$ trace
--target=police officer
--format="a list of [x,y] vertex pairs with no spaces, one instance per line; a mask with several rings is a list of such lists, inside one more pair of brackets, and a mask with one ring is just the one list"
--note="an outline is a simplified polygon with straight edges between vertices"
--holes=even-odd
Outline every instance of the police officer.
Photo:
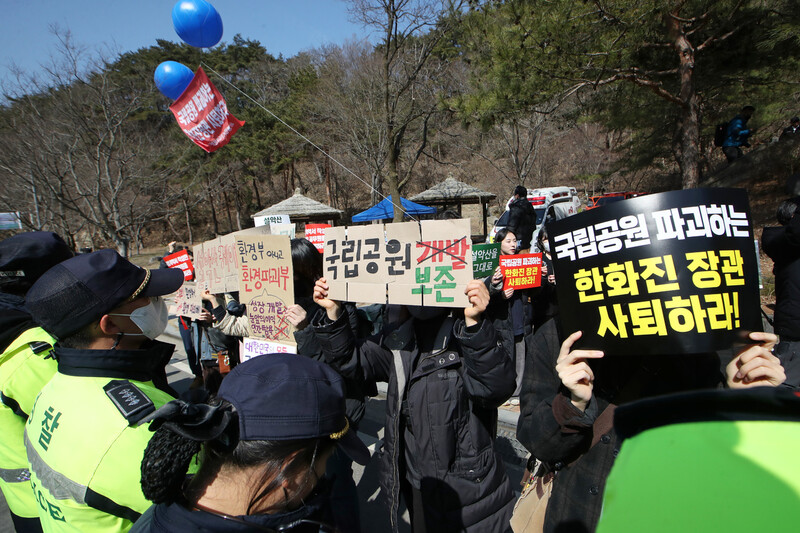
[[154,341],[167,326],[168,313],[162,296],[174,292],[183,283],[183,273],[177,269],[147,270],[137,267],[110,249],[71,258],[52,268],[37,281],[27,294],[26,306],[35,320],[58,341],[53,351],[58,362],[58,371],[37,397],[25,427],[25,442],[31,474],[31,483],[39,508],[39,515],[44,532],[127,531],[148,505],[139,485],[141,456],[151,435],[146,424],[138,425],[140,420],[173,397],[153,384],[156,378],[164,379],[164,366],[175,346]]
[[13,236],[0,242],[0,352],[0,436],[0,487],[6,500],[17,533],[40,532],[37,504],[30,489],[30,478],[23,438],[24,427],[35,397],[56,371],[56,362],[49,354],[55,341],[49,334],[35,324],[24,307],[24,298],[29,288],[49,268],[73,255],[71,249],[57,234],[50,232],[29,232]]

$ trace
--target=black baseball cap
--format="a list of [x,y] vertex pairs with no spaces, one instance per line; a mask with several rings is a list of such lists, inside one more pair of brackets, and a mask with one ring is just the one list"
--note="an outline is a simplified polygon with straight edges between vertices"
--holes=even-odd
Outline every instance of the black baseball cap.
[[107,249],[73,257],[53,267],[40,277],[27,293],[26,308],[37,323],[58,339],[64,338],[99,319],[105,314],[125,303],[140,297],[160,296],[173,293],[183,284],[184,276],[180,269],[166,269],[148,270],[137,266],[122,257],[114,250]]
[[366,465],[370,457],[369,451],[347,419],[345,413],[345,389],[342,377],[329,366],[308,357],[290,354],[266,354],[254,358],[236,366],[221,384],[217,396],[230,402],[238,412],[239,439],[273,441],[329,437],[356,463]]
[[64,240],[56,233],[40,231],[17,234],[0,242],[0,276],[22,278],[31,284],[53,266],[73,256],[73,252]]

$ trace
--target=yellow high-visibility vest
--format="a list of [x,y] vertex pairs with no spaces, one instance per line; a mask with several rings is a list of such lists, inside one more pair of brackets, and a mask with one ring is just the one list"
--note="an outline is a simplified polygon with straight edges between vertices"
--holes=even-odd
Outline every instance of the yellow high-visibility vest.
[[55,339],[41,328],[37,327],[27,330],[14,340],[0,356],[0,436],[0,487],[12,513],[23,518],[38,518],[38,506],[29,482],[30,477],[23,435],[27,417],[39,392],[57,371],[57,363],[50,355]]

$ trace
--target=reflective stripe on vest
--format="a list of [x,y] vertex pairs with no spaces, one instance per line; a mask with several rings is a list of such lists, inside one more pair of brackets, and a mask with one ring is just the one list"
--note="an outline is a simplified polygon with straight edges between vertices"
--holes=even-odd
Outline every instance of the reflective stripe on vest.
[[27,468],[15,469],[6,469],[0,468],[0,480],[1,480],[7,483],[13,483],[30,482],[30,472]]
[[54,499],[60,500],[71,499],[80,504],[85,505],[85,499],[87,487],[71,480],[62,474],[49,467],[41,457],[33,446],[28,436],[27,427],[24,436],[28,460],[32,470],[36,475],[39,480],[41,485],[48,490]]

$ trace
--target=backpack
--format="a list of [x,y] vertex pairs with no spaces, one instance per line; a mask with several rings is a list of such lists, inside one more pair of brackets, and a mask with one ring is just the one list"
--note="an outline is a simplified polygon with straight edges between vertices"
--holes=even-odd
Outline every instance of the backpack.
[[715,130],[714,137],[714,146],[721,147],[726,139],[729,122],[725,122],[717,125]]

